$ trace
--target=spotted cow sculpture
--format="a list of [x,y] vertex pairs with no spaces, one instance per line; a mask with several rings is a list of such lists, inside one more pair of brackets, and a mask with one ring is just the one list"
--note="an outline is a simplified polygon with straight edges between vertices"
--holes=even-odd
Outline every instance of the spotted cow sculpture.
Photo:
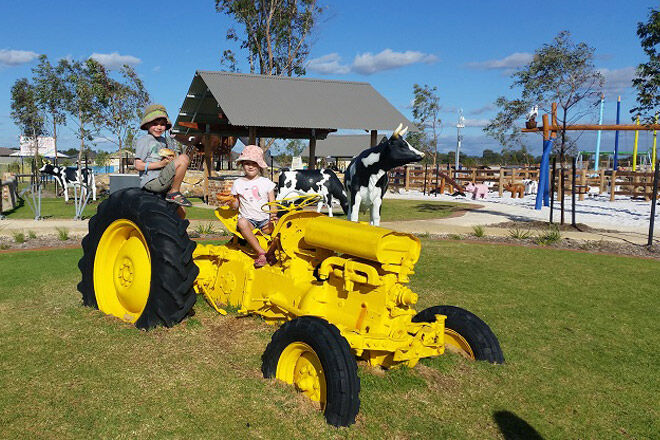
[[328,216],[333,217],[332,205],[335,200],[339,203],[345,213],[348,213],[348,207],[347,196],[343,186],[340,180],[332,170],[325,168],[315,170],[290,170],[286,169],[282,170],[278,182],[278,191],[277,200],[281,200],[293,196],[301,196],[307,194],[318,194],[322,197],[318,204],[317,212],[320,212],[324,204],[328,206]]
[[403,137],[409,128],[402,129],[401,123],[390,137],[374,147],[364,150],[352,160],[345,173],[345,185],[349,198],[349,206],[348,219],[352,221],[358,221],[359,210],[361,203],[370,207],[370,223],[377,227],[380,223],[380,214],[382,199],[387,189],[388,183],[388,177],[387,172],[392,168],[419,161],[423,158],[424,154],[411,146]]
[[69,199],[68,188],[78,185],[81,191],[81,196],[86,197],[87,191],[91,189],[93,200],[96,200],[96,186],[94,172],[89,168],[69,167],[63,167],[49,163],[45,163],[39,171],[44,174],[52,175],[63,189],[65,200],[67,203]]

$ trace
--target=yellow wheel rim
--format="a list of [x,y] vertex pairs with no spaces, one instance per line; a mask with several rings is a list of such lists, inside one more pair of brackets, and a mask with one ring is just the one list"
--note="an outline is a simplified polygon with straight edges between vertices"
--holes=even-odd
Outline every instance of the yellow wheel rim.
[[313,401],[321,403],[321,410],[325,408],[327,394],[325,376],[320,360],[312,348],[308,345],[302,342],[294,342],[287,346],[283,351],[278,362],[276,374],[276,378],[286,383],[295,385],[297,389]]
[[149,296],[151,276],[151,265],[149,249],[143,234],[135,223],[125,219],[119,219],[110,224],[103,234],[99,242],[95,256],[93,276],[95,295],[100,310],[105,313],[119,318],[127,322],[135,322],[143,312]]
[[453,330],[445,327],[445,345],[450,351],[458,353],[467,358],[472,360],[476,360],[474,354],[469,344],[460,334]]

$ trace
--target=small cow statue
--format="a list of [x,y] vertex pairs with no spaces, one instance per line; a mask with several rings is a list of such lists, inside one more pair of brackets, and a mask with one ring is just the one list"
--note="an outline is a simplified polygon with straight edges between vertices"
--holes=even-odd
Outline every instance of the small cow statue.
[[523,179],[522,182],[525,188],[524,193],[527,195],[536,194],[538,191],[538,182],[534,180],[530,179]]
[[515,183],[508,183],[503,186],[503,189],[511,192],[511,197],[514,198],[524,198],[525,188],[524,184],[517,182]]
[[90,168],[70,167],[62,167],[49,163],[45,163],[39,171],[44,174],[53,175],[57,182],[60,184],[63,189],[66,203],[69,199],[68,192],[68,188],[79,184],[81,191],[81,197],[86,197],[87,190],[91,188],[93,200],[96,200],[96,189],[94,172]]
[[333,216],[332,205],[333,201],[337,200],[345,213],[348,213],[348,205],[347,196],[343,186],[340,180],[332,170],[325,168],[315,170],[293,170],[283,169],[279,177],[278,184],[278,191],[277,200],[281,200],[295,195],[316,194],[320,195],[321,199],[318,204],[317,212],[320,212],[324,204],[328,206],[328,213],[331,218]]
[[370,223],[375,226],[380,225],[380,211],[383,197],[387,189],[388,183],[388,177],[387,172],[392,168],[419,161],[423,158],[424,154],[411,146],[403,137],[409,128],[402,129],[401,123],[393,133],[389,139],[384,140],[376,146],[363,151],[352,160],[345,173],[345,186],[349,196],[349,204],[348,219],[352,221],[358,221],[359,209],[361,203],[371,207]]
[[485,199],[488,193],[488,187],[485,183],[475,184],[470,182],[464,187],[465,191],[473,194],[472,198],[473,200],[477,198]]

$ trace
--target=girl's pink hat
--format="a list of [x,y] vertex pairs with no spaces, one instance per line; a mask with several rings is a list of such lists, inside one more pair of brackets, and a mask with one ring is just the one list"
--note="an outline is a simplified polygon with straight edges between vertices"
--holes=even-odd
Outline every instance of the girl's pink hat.
[[247,145],[243,150],[241,154],[236,161],[238,163],[245,161],[252,161],[256,163],[262,169],[268,168],[264,160],[263,155],[263,150],[259,146],[253,145]]

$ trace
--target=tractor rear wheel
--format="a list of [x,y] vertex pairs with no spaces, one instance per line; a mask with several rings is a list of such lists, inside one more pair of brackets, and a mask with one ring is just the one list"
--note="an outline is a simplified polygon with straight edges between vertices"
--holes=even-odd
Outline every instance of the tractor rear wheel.
[[488,325],[473,313],[459,307],[443,305],[427,308],[413,317],[412,322],[435,322],[435,315],[439,314],[447,317],[445,323],[445,345],[450,351],[454,351],[472,360],[481,360],[498,364],[504,363],[504,357],[497,338]]
[[83,255],[78,264],[82,274],[82,279],[78,287],[85,305],[98,308],[103,312],[129,322],[142,329],[149,329],[159,325],[172,326],[180,322],[191,310],[196,300],[192,285],[199,271],[191,257],[196,244],[189,238],[186,231],[189,222],[177,216],[177,205],[166,202],[162,197],[136,188],[129,188],[115,193],[99,205],[96,215],[90,219],[88,235],[82,240]]
[[317,317],[304,316],[285,323],[275,332],[262,357],[262,372],[265,378],[275,378],[289,384],[293,384],[310,399],[319,403],[328,423],[335,426],[348,426],[354,423],[360,404],[359,396],[360,382],[357,372],[357,363],[348,343],[335,326]]

